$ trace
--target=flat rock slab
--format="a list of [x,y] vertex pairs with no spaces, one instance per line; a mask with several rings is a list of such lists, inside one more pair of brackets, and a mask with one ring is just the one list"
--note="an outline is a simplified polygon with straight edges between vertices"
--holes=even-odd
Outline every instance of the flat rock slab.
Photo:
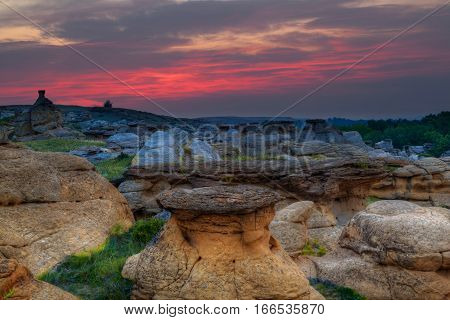
[[276,192],[267,188],[255,186],[243,185],[235,186],[220,186],[200,188],[189,190],[184,189],[172,190],[161,193],[158,199],[159,203],[168,210],[181,210],[201,214],[243,214],[250,213],[262,208],[270,206],[284,198]]

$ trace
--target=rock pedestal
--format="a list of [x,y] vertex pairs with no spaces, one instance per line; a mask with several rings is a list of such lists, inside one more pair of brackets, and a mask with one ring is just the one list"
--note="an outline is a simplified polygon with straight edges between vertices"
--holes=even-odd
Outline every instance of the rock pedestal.
[[61,112],[58,107],[55,106],[52,101],[45,97],[45,90],[38,90],[39,95],[36,101],[29,111],[23,113],[18,116],[15,121],[15,130],[14,134],[18,137],[47,133],[48,131],[62,128],[63,122],[63,117]]
[[239,185],[198,188],[191,190],[177,190],[163,192],[159,198],[160,204],[173,213],[158,243],[147,248],[139,254],[128,259],[122,272],[123,276],[135,281],[132,298],[137,299],[316,299],[321,297],[310,286],[305,277],[271,234],[268,227],[274,216],[274,203],[280,200],[280,195],[263,187]]

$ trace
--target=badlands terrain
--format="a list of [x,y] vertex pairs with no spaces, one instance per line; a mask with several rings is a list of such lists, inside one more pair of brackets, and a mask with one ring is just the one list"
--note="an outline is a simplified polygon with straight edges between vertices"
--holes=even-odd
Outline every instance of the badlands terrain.
[[341,131],[324,120],[291,121],[287,119],[264,119],[251,123],[225,119],[179,119],[112,107],[87,108],[55,105],[41,90],[34,106],[0,106],[0,299],[450,299],[450,159],[448,151],[433,157],[426,153],[433,145],[407,146],[401,150],[388,139],[367,143],[357,131]]

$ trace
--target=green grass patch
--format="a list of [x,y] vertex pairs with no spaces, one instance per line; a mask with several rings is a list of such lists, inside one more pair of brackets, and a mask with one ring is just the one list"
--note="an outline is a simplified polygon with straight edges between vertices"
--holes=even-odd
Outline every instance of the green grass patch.
[[367,205],[369,205],[378,201],[380,201],[382,200],[378,198],[373,196],[369,196],[366,200]]
[[39,140],[23,142],[19,143],[30,148],[35,151],[44,152],[69,152],[85,146],[97,146],[102,147],[106,145],[106,143],[102,141],[90,140],[72,139],[52,138],[54,139]]
[[5,293],[4,294],[2,297],[2,300],[8,300],[12,298],[14,296],[15,292],[14,288],[13,288],[9,290]]
[[103,176],[110,181],[116,180],[122,178],[124,173],[130,166],[133,160],[133,156],[125,155],[123,154],[118,157],[114,159],[106,160],[95,164],[97,171]]
[[83,252],[67,257],[64,261],[48,272],[41,274],[38,278],[61,288],[83,299],[102,300],[116,299],[121,300],[129,299],[132,288],[132,282],[121,277],[121,272],[124,264],[127,258],[143,250],[145,247],[161,229],[164,224],[163,220],[151,218],[151,219],[138,221],[132,228],[125,232],[122,227],[118,226],[112,228],[110,236],[104,244],[95,249]]
[[391,172],[391,173],[398,169],[399,168],[401,168],[401,166],[389,165],[385,165],[384,167],[386,171]]
[[311,285],[321,294],[328,300],[366,300],[366,298],[354,290],[350,288],[339,286],[329,281],[323,280],[317,278],[313,278],[309,280]]
[[328,158],[325,155],[321,154],[313,154],[308,156],[310,157],[310,158],[314,160],[324,160]]
[[308,240],[306,244],[303,248],[302,251],[302,255],[311,256],[316,256],[320,257],[326,255],[327,251],[325,247],[321,245],[317,239],[315,239],[311,241]]

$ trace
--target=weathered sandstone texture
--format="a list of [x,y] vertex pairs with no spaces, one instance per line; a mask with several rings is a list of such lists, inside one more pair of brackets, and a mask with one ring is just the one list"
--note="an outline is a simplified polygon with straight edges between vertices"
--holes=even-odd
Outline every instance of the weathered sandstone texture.
[[335,227],[310,230],[311,236],[319,239],[328,248],[328,253],[322,257],[309,257],[305,259],[296,261],[303,270],[307,269],[309,274],[345,286],[353,288],[370,299],[450,299],[450,272],[448,264],[450,244],[450,211],[443,208],[423,208],[415,204],[403,201],[379,201],[367,207],[367,209],[355,215],[340,234],[340,227]]
[[293,160],[250,160],[246,161],[230,160],[225,160],[213,162],[190,162],[179,164],[152,166],[133,166],[127,173],[127,180],[121,190],[132,205],[133,210],[146,211],[151,213],[159,211],[156,200],[161,191],[173,188],[173,186],[181,185],[193,188],[235,184],[248,184],[265,186],[278,191],[287,197],[298,201],[298,199],[314,201],[316,205],[331,208],[337,212],[357,212],[365,207],[371,186],[387,176],[387,172],[381,161],[369,160],[363,158],[344,156],[338,158],[326,158],[316,160],[306,157],[300,157]]
[[69,293],[56,287],[44,282],[35,280],[29,270],[15,260],[11,259],[5,259],[0,256],[0,300],[4,299],[13,300],[70,300],[77,299],[76,297]]
[[316,299],[321,297],[316,291],[310,287],[308,281],[270,232],[268,227],[274,216],[274,203],[282,199],[277,193],[261,187],[240,185],[236,186],[207,187],[190,190],[177,190],[163,192],[159,197],[160,204],[173,213],[157,244],[128,259],[122,272],[123,276],[135,282],[132,298],[139,299]]
[[128,228],[133,223],[134,219],[124,197],[105,179],[95,172],[94,167],[86,160],[70,155],[58,153],[40,153],[12,145],[1,145],[0,150],[0,254],[7,258],[17,260],[35,274],[41,273],[61,261],[65,256],[100,245],[107,237],[111,228],[118,223]]
[[302,249],[308,240],[308,231],[306,222],[314,211],[314,203],[310,201],[299,201],[301,202],[296,202],[276,212],[274,220],[270,224],[270,230],[275,237],[275,238],[279,240],[284,250],[291,255],[296,255],[300,254]]
[[396,169],[387,177],[381,181],[373,185],[370,194],[381,199],[399,199],[413,201],[425,201],[434,206],[443,206],[450,207],[450,168],[448,164],[440,159],[432,158],[425,158]]
[[450,210],[442,208],[424,208],[412,203],[401,201],[378,201],[368,206],[365,211],[356,214],[344,229],[339,242],[342,247],[351,249],[359,254],[368,255],[377,263],[385,265],[396,265],[406,269],[422,271],[436,271],[440,269],[450,269]]

